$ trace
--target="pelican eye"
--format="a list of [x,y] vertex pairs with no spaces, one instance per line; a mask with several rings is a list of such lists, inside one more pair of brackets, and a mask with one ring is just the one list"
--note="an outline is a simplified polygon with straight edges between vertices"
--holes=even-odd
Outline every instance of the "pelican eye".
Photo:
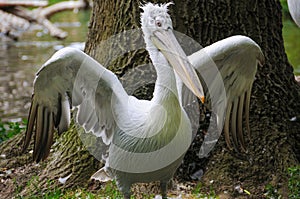
[[156,21],[156,25],[159,27],[163,26],[162,25],[160,21]]

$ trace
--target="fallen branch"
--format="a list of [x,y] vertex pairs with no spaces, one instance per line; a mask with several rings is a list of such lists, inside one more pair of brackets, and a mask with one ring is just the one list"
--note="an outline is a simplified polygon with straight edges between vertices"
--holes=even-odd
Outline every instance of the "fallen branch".
[[60,2],[51,6],[44,8],[41,11],[41,15],[48,18],[49,17],[58,12],[64,11],[67,10],[82,9],[87,7],[88,5],[88,3],[87,2],[83,0],[78,0],[80,1],[68,1]]
[[28,1],[22,0],[0,0],[0,7],[9,6],[14,6],[18,5],[19,6],[36,7],[43,7],[48,5],[48,1],[46,0],[43,1],[39,0],[32,0]]
[[38,23],[43,25],[43,26],[49,30],[50,35],[59,39],[63,39],[67,37],[68,33],[64,31],[63,31],[52,24],[48,19],[44,18],[39,18],[41,19],[37,21]]
[[50,35],[54,37],[59,39],[63,39],[67,37],[67,33],[64,31],[58,28],[52,23],[44,16],[41,13],[41,8],[36,9],[31,11],[26,9],[22,7],[14,7],[9,9],[9,12],[30,22],[34,22],[43,26],[47,29],[48,29]]
[[24,20],[24,19],[9,13],[0,10],[0,32],[6,36],[14,40],[16,40],[18,37],[18,33],[26,30],[29,28],[30,24],[27,20]]
[[[36,23],[41,25],[47,29],[48,29],[50,35],[59,39],[63,39],[67,37],[67,33],[64,31],[58,28],[52,23],[48,20],[49,17],[58,12],[65,11],[65,10],[82,9],[87,8],[89,5],[88,1],[84,0],[79,0],[77,1],[67,1],[58,3],[44,8],[40,7],[33,10],[26,9],[26,8],[21,6],[3,7],[2,8],[4,11],[23,19],[26,20],[31,23]],[[0,1],[0,6],[1,4],[1,0]],[[1,29],[0,30],[3,33]]]

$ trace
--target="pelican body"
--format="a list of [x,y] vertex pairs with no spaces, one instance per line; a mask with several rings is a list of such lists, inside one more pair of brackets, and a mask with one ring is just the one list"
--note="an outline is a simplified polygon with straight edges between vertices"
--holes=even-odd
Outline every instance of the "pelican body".
[[[105,166],[95,173],[92,178],[97,180],[104,181],[115,179],[118,187],[127,199],[131,197],[130,188],[133,183],[142,182],[160,181],[163,199],[167,197],[167,183],[175,173],[192,141],[192,129],[190,119],[184,109],[184,101],[182,95],[182,88],[183,84],[204,103],[204,90],[195,70],[205,73],[205,58],[203,53],[197,52],[187,57],[173,34],[172,22],[168,12],[168,4],[154,4],[148,3],[142,6],[143,12],[141,18],[143,32],[147,50],[157,73],[157,77],[153,97],[150,101],[138,99],[127,94],[117,77],[88,55],[78,50],[71,48],[65,48],[55,53],[42,67],[37,74],[34,84],[34,93],[32,99],[24,145],[24,151],[28,146],[34,130],[35,136],[33,157],[36,162],[43,160],[48,156],[53,140],[53,134],[56,128],[60,134],[68,129],[70,122],[70,105],[78,108],[76,122],[88,132],[102,138],[104,144],[108,145],[108,156],[105,161]],[[224,77],[226,92],[230,93],[228,104],[232,105],[226,116],[230,118],[230,112],[236,117],[240,118],[243,112],[243,108],[235,108],[239,105],[243,107],[244,100],[248,103],[250,99],[244,94],[250,92],[256,70],[257,63],[263,61],[263,57],[258,45],[249,38],[242,36],[235,36],[206,48],[211,60],[217,61],[217,66],[221,68],[221,72]],[[242,120],[238,119],[232,126],[241,126]],[[242,129],[238,128],[238,138],[240,138]],[[234,136],[234,142],[236,146],[239,139]],[[228,129],[225,134],[230,143]],[[226,119],[225,127],[230,120]],[[215,92],[212,86],[211,93]]]

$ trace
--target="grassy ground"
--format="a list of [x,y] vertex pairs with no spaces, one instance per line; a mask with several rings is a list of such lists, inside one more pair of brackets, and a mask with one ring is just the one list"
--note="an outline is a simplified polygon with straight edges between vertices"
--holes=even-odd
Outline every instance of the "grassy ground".
[[[92,191],[87,189],[81,188],[69,189],[65,190],[59,189],[55,189],[45,193],[42,195],[32,195],[28,197],[24,197],[18,196],[15,198],[26,199],[39,199],[37,198],[50,199],[103,199],[105,198],[110,199],[114,199],[123,198],[121,193],[118,190],[114,182],[109,182],[104,185],[101,189]],[[218,195],[212,190],[208,191],[210,192],[203,193],[201,183],[198,183],[192,190],[188,191],[171,191],[168,195],[170,199],[212,199],[216,198],[223,199],[230,198],[230,196],[225,193],[219,194]],[[289,180],[289,199],[296,199],[300,198],[300,166],[292,168],[289,168],[290,179]],[[266,199],[273,199],[282,198],[275,188],[271,185],[267,185],[265,189],[266,191],[264,195]],[[152,194],[145,194],[141,195],[135,195],[131,197],[134,198],[149,199],[152,198],[158,199],[162,198],[158,195]],[[251,198],[251,194],[246,190],[241,190],[245,194],[240,198]]]
[[[29,194],[30,196],[26,197],[18,196],[15,198],[24,199],[36,199],[40,198],[47,199],[79,199],[77,198],[86,199],[101,199],[105,198],[110,199],[114,199],[123,198],[122,194],[118,190],[114,181],[113,182],[109,182],[102,186],[102,188],[97,190],[90,190],[85,188],[81,188],[67,189],[66,190],[60,189],[55,189],[48,192],[42,193],[41,195],[37,195]],[[221,196],[217,196],[213,190],[211,190],[207,193],[200,192],[202,188],[201,183],[197,184],[192,190],[186,191],[184,190],[170,191],[168,195],[169,199],[182,199],[180,198],[188,199],[211,198],[228,198],[225,194]],[[133,194],[132,198],[139,199],[153,199],[151,198],[160,199],[162,196],[155,194],[139,194]],[[29,181],[28,186],[33,182]],[[142,184],[138,186],[143,186]],[[18,193],[15,194],[18,195]]]
[[18,134],[24,130],[27,123],[27,121],[17,122],[1,122],[1,119],[0,122],[0,143],[11,138],[17,134]]

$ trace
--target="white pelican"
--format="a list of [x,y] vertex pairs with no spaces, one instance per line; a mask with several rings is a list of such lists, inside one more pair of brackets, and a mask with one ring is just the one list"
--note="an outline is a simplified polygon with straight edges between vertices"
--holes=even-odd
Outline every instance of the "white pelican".
[[[182,160],[192,140],[191,123],[182,105],[182,94],[181,81],[200,99],[204,102],[204,94],[202,86],[193,67],[204,74],[209,74],[208,59],[205,55],[204,51],[215,61],[223,78],[227,96],[228,108],[226,113],[225,134],[229,145],[229,123],[231,114],[233,137],[233,141],[237,145],[236,126],[240,137],[242,130],[242,115],[245,100],[247,127],[248,119],[250,93],[258,62],[262,63],[264,58],[258,45],[249,38],[242,36],[236,36],[223,40],[193,54],[187,58],[173,34],[172,22],[168,13],[168,4],[155,4],[147,3],[142,8],[144,12],[141,15],[142,28],[147,49],[153,64],[157,72],[157,77],[153,97],[150,101],[137,99],[127,94],[115,74],[105,68],[93,59],[81,51],[70,48],[63,49],[54,54],[43,66],[39,71],[34,82],[34,92],[32,100],[23,150],[28,147],[32,134],[35,128],[35,136],[33,157],[35,161],[43,160],[48,156],[53,140],[53,133],[56,127],[59,134],[67,130],[70,122],[70,104],[74,107],[78,107],[77,121],[87,132],[92,131],[95,135],[100,136],[109,147],[108,155],[105,166],[94,174],[92,178],[104,181],[114,178],[118,187],[127,199],[131,197],[130,188],[133,183],[140,182],[160,181],[163,199],[167,197],[167,183],[172,177]],[[211,89],[211,95],[219,89],[209,85]],[[213,79],[208,84],[215,84]]]
[[298,0],[289,0],[287,1],[288,5],[289,11],[292,17],[296,24],[300,27],[300,1]]

